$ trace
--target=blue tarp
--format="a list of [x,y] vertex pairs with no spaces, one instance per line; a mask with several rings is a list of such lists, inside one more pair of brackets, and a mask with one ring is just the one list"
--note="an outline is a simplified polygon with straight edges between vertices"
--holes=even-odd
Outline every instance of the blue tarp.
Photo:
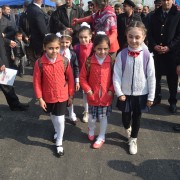
[[[5,5],[11,5],[9,6],[14,5],[23,5],[24,2],[28,0],[0,0],[0,6]],[[55,7],[55,3],[50,1],[51,0],[45,0],[42,2],[46,5]]]

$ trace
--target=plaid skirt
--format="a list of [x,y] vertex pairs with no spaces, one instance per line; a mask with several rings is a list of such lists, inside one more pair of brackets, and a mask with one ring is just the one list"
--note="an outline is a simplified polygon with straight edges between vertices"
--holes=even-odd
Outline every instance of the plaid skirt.
[[146,106],[147,100],[148,95],[146,94],[147,95],[133,96],[126,95],[126,100],[124,101],[120,101],[118,98],[117,103],[116,105],[119,110],[123,112],[131,112],[136,111],[143,112],[147,112],[151,109],[150,108]]
[[88,108],[89,112],[88,113],[92,115],[93,119],[98,118],[102,118],[108,116],[106,117],[110,116],[110,115],[112,111],[112,106],[90,106],[89,104]]

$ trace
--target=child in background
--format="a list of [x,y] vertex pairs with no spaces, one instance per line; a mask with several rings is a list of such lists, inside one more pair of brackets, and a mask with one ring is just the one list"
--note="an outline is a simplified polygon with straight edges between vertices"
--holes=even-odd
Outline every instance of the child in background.
[[104,144],[105,140],[105,135],[107,127],[107,118],[110,114],[112,110],[111,104],[112,104],[113,97],[114,91],[112,80],[112,59],[108,54],[110,46],[110,42],[108,36],[103,32],[98,32],[94,39],[93,43],[93,47],[94,53],[91,57],[90,56],[84,64],[82,69],[80,73],[80,84],[82,88],[87,95],[87,99],[89,107],[89,112],[88,127],[89,131],[88,134],[88,138],[90,141],[94,141],[95,137],[94,135],[95,127],[96,120],[99,119],[100,123],[100,129],[99,134],[94,144],[93,143],[93,148],[97,149],[99,148]]
[[[90,55],[92,50],[93,44],[91,41],[92,37],[92,32],[89,25],[85,22],[81,24],[81,29],[80,27],[78,35],[79,37],[79,42],[81,43],[74,46],[74,50],[76,53],[78,59],[79,65],[80,72],[84,63]],[[83,98],[84,110],[83,117],[82,121],[86,123],[88,122],[88,106],[86,94],[85,94],[83,90]]]
[[25,72],[24,67],[25,67],[26,55],[25,46],[26,46],[24,42],[23,41],[23,35],[21,31],[17,31],[15,35],[15,37],[16,47],[12,48],[11,49],[11,60],[14,61],[14,64],[18,71],[18,75],[22,78]]
[[[72,68],[75,81],[75,90],[78,91],[79,91],[80,86],[79,81],[79,67],[77,57],[75,52],[71,49],[70,48],[72,41],[72,37],[70,35],[69,31],[64,31],[61,33],[57,33],[57,34],[60,39],[60,54],[68,59],[70,63],[71,67]],[[69,114],[70,120],[74,123],[72,124],[76,125],[77,119],[76,114],[74,112],[74,108],[73,103],[70,107],[68,107]]]
[[36,97],[39,101],[39,103],[43,110],[50,114],[51,119],[54,126],[56,139],[56,144],[57,154],[59,157],[64,155],[64,150],[62,144],[65,125],[65,114],[67,103],[71,106],[74,93],[74,80],[72,70],[69,62],[67,58],[62,57],[59,53],[60,49],[60,44],[59,39],[55,34],[50,34],[45,37],[43,44],[43,46],[45,53],[41,58],[36,61],[34,68],[34,72],[33,79],[34,89]]
[[[155,82],[156,84],[155,78],[154,61],[147,48],[142,46],[146,35],[146,30],[144,25],[142,22],[134,21],[128,26],[126,31],[128,46],[128,48],[124,49],[117,55],[114,68],[113,82],[116,94],[117,94],[118,98],[117,106],[120,111],[122,111],[122,121],[127,134],[127,138],[129,139],[129,150],[130,154],[137,154],[137,138],[140,126],[140,123],[142,112],[147,110],[151,106],[152,106],[155,94]],[[131,124],[131,118],[132,120],[132,127]]]

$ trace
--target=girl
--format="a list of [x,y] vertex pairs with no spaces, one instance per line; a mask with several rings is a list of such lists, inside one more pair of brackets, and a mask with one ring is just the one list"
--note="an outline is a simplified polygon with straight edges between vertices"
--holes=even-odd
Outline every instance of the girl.
[[76,17],[73,21],[73,25],[84,22],[91,23],[93,24],[93,27],[95,31],[95,35],[98,31],[105,31],[110,40],[110,48],[109,52],[114,59],[116,54],[116,53],[119,48],[119,46],[117,38],[117,22],[116,15],[114,12],[113,8],[109,5],[108,4],[108,0],[93,0],[94,7],[96,11],[97,12],[87,17],[82,18],[78,19]]
[[[81,28],[79,30],[78,37],[79,35],[79,40],[80,44],[76,44],[78,45],[74,46],[74,50],[76,53],[78,60],[80,72],[81,70],[83,65],[86,60],[90,55],[92,50],[93,43],[91,42],[92,36],[92,32],[89,25],[85,22],[81,24]],[[82,121],[86,123],[87,121],[88,123],[88,105],[86,95],[83,90],[83,98],[84,110],[83,117]]]
[[43,109],[45,111],[50,114],[51,119],[54,126],[55,132],[55,136],[57,136],[56,141],[57,154],[59,157],[64,155],[64,151],[62,146],[63,134],[64,134],[65,118],[66,104],[71,105],[74,92],[74,81],[71,67],[66,58],[64,58],[59,54],[60,48],[59,38],[55,34],[51,34],[46,36],[44,40],[43,47],[45,54],[41,58],[36,61],[34,69],[33,81],[35,94],[38,100],[40,105]]
[[[75,90],[78,91],[80,87],[79,82],[79,69],[77,57],[75,52],[71,49],[70,48],[72,41],[72,37],[70,35],[69,31],[64,31],[61,33],[57,33],[57,34],[60,38],[60,54],[68,59],[70,63],[71,67],[72,68],[75,81]],[[76,114],[74,112],[74,108],[73,103],[70,107],[68,107],[69,114],[70,120],[74,123],[72,124],[76,125],[77,119]]]
[[108,54],[110,46],[110,42],[108,36],[103,32],[100,33],[97,33],[97,34],[94,39],[93,45],[93,49],[95,53],[89,58],[87,59],[86,63],[84,63],[83,67],[80,73],[80,84],[82,88],[87,95],[87,99],[89,107],[89,112],[88,127],[89,131],[88,134],[88,138],[90,141],[94,141],[94,135],[95,125],[97,118],[99,119],[100,123],[100,130],[99,135],[97,139],[93,145],[93,148],[97,149],[101,147],[105,141],[105,134],[107,126],[107,117],[109,116],[112,109],[111,107],[114,91],[112,80],[111,58]]
[[[118,97],[117,107],[122,111],[122,121],[125,129],[127,133],[127,137],[129,138],[129,150],[130,154],[137,154],[137,139],[138,133],[140,126],[140,122],[142,111],[144,111],[153,104],[154,97],[155,93],[155,78],[154,63],[153,59],[148,50],[143,44],[146,34],[146,30],[144,25],[142,22],[134,21],[128,27],[126,31],[127,40],[128,44],[128,48],[124,49],[118,54],[115,62],[113,80],[115,91]],[[131,112],[132,114],[132,127],[130,122],[131,120]]]

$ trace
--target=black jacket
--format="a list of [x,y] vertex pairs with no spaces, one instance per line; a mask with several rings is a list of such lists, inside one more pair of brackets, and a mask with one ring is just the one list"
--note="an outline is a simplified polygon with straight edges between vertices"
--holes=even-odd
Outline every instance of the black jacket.
[[67,28],[72,28],[74,32],[73,33],[73,41],[74,41],[75,35],[77,40],[77,33],[79,29],[79,24],[72,26],[72,20],[75,18],[82,18],[84,16],[82,8],[79,7],[74,4],[72,5],[72,9],[70,17],[70,19],[68,19],[68,17],[66,9],[66,4],[65,4],[61,6],[55,11],[53,13],[51,16],[50,21],[50,32],[52,33],[56,33],[65,30]]
[[8,60],[5,47],[5,43],[6,45],[10,44],[10,40],[6,39],[2,37],[2,28],[0,25],[0,67],[3,65],[5,65],[8,69],[9,65]]
[[45,34],[49,33],[48,22],[49,24],[49,18],[47,14],[40,8],[34,4],[33,3],[29,5],[27,9],[27,16],[29,23],[29,25],[31,29],[31,33],[30,42],[33,48],[38,55],[42,50],[43,46],[43,40],[45,36]]
[[[158,70],[162,75],[166,75],[167,74],[175,71],[176,65],[177,54],[179,54],[175,52],[180,48],[179,46],[180,42],[180,11],[178,11],[176,6],[172,4],[172,7],[169,12],[166,19],[164,19],[163,14],[162,7],[158,8],[152,16],[151,19],[148,35],[149,46],[150,50],[154,53],[155,64],[156,70]],[[156,45],[168,46],[170,50],[168,53],[164,54],[159,54],[153,50]]]
[[31,37],[30,36],[30,29],[29,22],[27,16],[27,12],[22,12],[19,19],[19,29],[23,32],[23,36]]
[[[127,26],[126,19],[127,16],[126,13],[121,13],[123,14],[119,14],[117,17],[117,25],[118,37],[118,41],[120,46],[120,50],[121,50],[128,45],[127,44],[127,43],[125,31]],[[139,14],[137,14],[133,13],[131,17],[131,18],[130,22],[135,21],[141,21],[141,16],[140,18]]]

